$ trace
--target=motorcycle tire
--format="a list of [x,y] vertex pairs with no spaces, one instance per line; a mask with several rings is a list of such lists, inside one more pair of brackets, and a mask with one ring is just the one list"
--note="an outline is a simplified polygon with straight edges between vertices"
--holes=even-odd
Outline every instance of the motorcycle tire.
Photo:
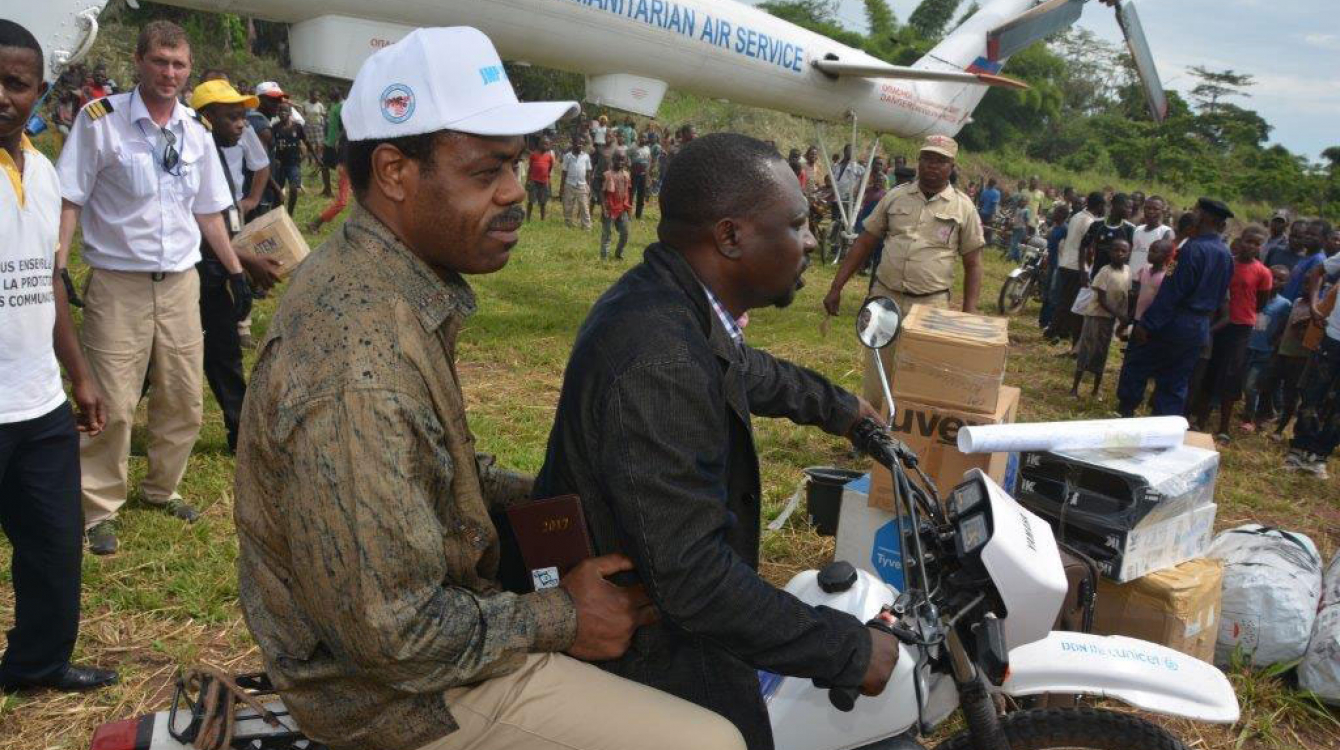
[[998,299],[998,308],[1002,316],[1010,316],[1018,313],[1025,307],[1031,295],[1032,280],[1023,277],[1006,279],[1001,289]]
[[[1014,712],[1001,718],[1001,727],[1012,750],[1187,750],[1186,745],[1160,726],[1135,715],[1090,708],[1069,708],[1065,709],[1038,709]],[[935,750],[974,750],[973,739],[965,731],[938,745]]]

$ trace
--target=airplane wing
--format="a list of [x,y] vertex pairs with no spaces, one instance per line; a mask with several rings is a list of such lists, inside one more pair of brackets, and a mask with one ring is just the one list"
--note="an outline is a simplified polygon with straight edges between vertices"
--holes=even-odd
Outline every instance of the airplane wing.
[[1027,89],[1028,85],[1021,81],[1003,76],[984,73],[928,70],[882,63],[850,63],[837,60],[816,60],[811,65],[827,75],[838,77],[881,78],[912,80],[943,81],[1021,89]]

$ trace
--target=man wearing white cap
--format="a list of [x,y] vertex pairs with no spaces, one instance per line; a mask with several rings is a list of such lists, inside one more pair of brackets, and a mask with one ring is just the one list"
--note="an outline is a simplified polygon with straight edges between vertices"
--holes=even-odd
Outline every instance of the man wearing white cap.
[[[985,246],[981,218],[971,200],[950,183],[958,150],[957,142],[945,135],[927,136],[919,155],[916,181],[890,190],[865,219],[864,228],[837,272],[823,304],[829,315],[838,315],[842,288],[857,271],[864,267],[876,247],[882,245],[882,252],[869,293],[893,298],[906,313],[913,304],[949,307],[957,262],[964,268],[962,311],[976,313],[983,272],[980,250]],[[862,396],[877,409],[883,407],[883,393],[872,363],[867,356]],[[887,372],[892,372],[894,346],[879,350]]]
[[335,750],[397,750],[467,748],[743,748],[739,734],[727,721],[697,706],[582,663],[616,658],[626,651],[636,628],[657,616],[642,588],[618,588],[605,577],[632,568],[619,554],[589,559],[565,574],[557,587],[517,595],[498,586],[499,541],[489,514],[530,495],[532,480],[495,467],[490,457],[476,454],[455,367],[456,337],[477,304],[464,275],[498,272],[506,263],[524,217],[524,191],[511,166],[525,147],[523,137],[578,109],[572,101],[520,104],[487,37],[471,28],[419,29],[367,59],[341,112],[349,143],[344,163],[358,202],[342,229],[299,267],[263,342],[244,409],[236,477],[240,600],[271,677],[304,732]]

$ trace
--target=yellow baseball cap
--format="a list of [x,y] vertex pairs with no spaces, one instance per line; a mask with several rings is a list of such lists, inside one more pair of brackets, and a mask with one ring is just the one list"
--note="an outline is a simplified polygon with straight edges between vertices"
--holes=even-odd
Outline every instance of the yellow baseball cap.
[[235,90],[227,80],[212,80],[200,84],[193,91],[190,102],[190,106],[197,111],[211,104],[232,104],[239,103],[243,104],[248,108],[257,108],[260,100],[256,96],[242,94]]
[[931,135],[926,138],[921,149],[924,153],[927,151],[943,155],[951,159],[956,159],[958,150],[958,145],[954,139],[943,135]]

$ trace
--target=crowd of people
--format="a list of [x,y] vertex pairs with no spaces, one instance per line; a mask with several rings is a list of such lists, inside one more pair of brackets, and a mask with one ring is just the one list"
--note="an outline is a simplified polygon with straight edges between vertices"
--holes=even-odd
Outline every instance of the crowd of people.
[[[1284,467],[1326,478],[1326,461],[1340,441],[1334,363],[1340,340],[1340,319],[1335,302],[1340,271],[1340,235],[1326,219],[1293,216],[1281,209],[1265,224],[1247,224],[1227,233],[1231,211],[1218,201],[1202,201],[1195,211],[1176,212],[1162,196],[1100,190],[1081,197],[1068,188],[1059,195],[1037,189],[1036,177],[1012,196],[1002,198],[991,180],[976,197],[984,224],[999,203],[1012,201],[1026,217],[1041,214],[1034,205],[1049,206],[1045,218],[1014,237],[1046,248],[1045,298],[1038,320],[1048,341],[1063,348],[1057,355],[1077,360],[1071,394],[1077,397],[1083,376],[1093,377],[1091,395],[1098,398],[1113,339],[1128,347],[1117,386],[1118,410],[1127,417],[1141,408],[1147,380],[1157,381],[1150,405],[1154,414],[1185,414],[1195,429],[1211,432],[1220,443],[1230,442],[1235,434],[1265,433],[1281,443],[1293,427]],[[1218,283],[1193,288],[1183,283],[1192,264],[1206,262],[1185,252],[1225,233],[1231,236],[1227,253],[1214,253]],[[1176,296],[1158,294],[1165,283],[1179,288]],[[1198,220],[1204,213],[1223,221],[1224,227]],[[1149,337],[1157,332],[1164,345],[1151,349]]]

